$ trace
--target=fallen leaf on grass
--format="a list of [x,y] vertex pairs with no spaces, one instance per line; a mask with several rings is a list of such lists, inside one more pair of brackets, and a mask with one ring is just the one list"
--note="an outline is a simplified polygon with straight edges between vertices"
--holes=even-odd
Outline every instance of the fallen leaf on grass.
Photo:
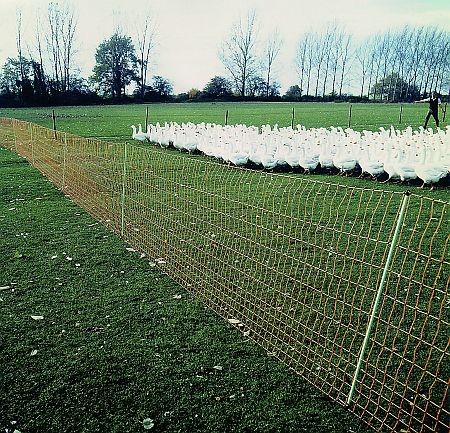
[[148,430],[153,428],[155,424],[154,423],[152,419],[148,418],[147,418],[143,420],[143,427]]
[[54,256],[51,256],[52,261],[53,260],[57,258],[59,256],[55,255],[52,255]]
[[173,299],[181,299],[182,296],[180,295],[173,295]]
[[94,327],[91,327],[85,328],[85,331],[87,332],[96,333],[101,332],[105,329],[102,327],[92,326]]
[[213,366],[213,369],[220,371],[224,370],[223,369],[223,367],[219,365],[215,365],[217,366]]
[[34,356],[37,355],[38,351],[35,349],[31,352],[30,356]]
[[44,318],[43,316],[39,315],[31,315],[31,318],[35,320],[43,320]]

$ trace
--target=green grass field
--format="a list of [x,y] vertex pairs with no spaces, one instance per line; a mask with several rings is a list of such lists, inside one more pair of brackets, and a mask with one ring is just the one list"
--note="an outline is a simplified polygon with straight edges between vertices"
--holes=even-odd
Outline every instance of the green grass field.
[[[295,124],[301,124],[307,127],[321,127],[340,126],[344,128],[348,125],[349,104],[344,103],[216,103],[155,104],[143,105],[80,106],[55,107],[56,125],[57,130],[91,138],[97,138],[113,142],[131,142],[131,124],[145,124],[146,106],[149,111],[149,123],[164,122],[212,122],[225,124],[225,112],[229,111],[228,124],[264,125],[265,124],[287,126],[291,125],[292,108],[295,108]],[[376,130],[381,127],[388,128],[393,124],[398,130],[410,126],[417,128],[422,124],[427,110],[427,104],[404,104],[402,111],[402,123],[399,125],[400,104],[352,104],[352,127],[356,130]],[[0,109],[0,117],[10,117],[33,122],[48,128],[53,128],[52,107],[38,107],[40,108]],[[342,184],[363,187],[375,187],[373,180],[315,175],[316,180],[330,181],[331,179]],[[449,200],[448,191],[423,189],[419,191],[425,195],[438,199]],[[392,183],[382,185],[382,189],[405,191],[412,186]],[[412,187],[414,189],[422,184],[418,181]],[[449,122],[441,122],[441,127],[445,127]],[[436,128],[432,120],[428,126]],[[135,140],[134,144],[140,145]]]
[[[340,126],[344,128],[348,126],[349,104],[345,103],[187,103],[183,104],[149,104],[149,123],[177,121],[198,123],[205,122],[224,124],[227,109],[229,113],[228,124],[260,125],[265,124],[284,126],[291,126],[292,108],[295,108],[295,124],[301,124],[307,127],[319,127]],[[120,140],[131,139],[131,124],[145,124],[146,105],[116,105],[114,106],[55,107],[57,130],[69,132],[80,135],[111,140]],[[389,128],[392,124],[397,128],[402,129],[410,125],[416,129],[423,123],[427,110],[427,104],[403,104],[402,124],[399,124],[400,104],[352,104],[352,112],[351,127],[356,130],[376,130],[380,127]],[[34,122],[47,127],[52,128],[52,108],[42,108],[10,109],[0,109],[0,117],[13,117]],[[447,125],[448,120],[442,123],[443,128]],[[428,126],[435,127],[432,121]]]
[[155,432],[361,432],[370,431],[358,419],[287,369],[213,313],[136,253],[126,249],[127,245],[85,213],[17,155],[0,148],[0,255],[1,259],[0,278],[0,429],[11,433],[15,428],[22,433],[105,432],[144,432],[143,419],[153,419]]
[[[154,431],[238,432],[367,431],[357,419],[267,356],[265,352],[233,330],[172,281],[151,267],[135,253],[126,250],[126,245],[58,192],[33,169],[12,153],[2,150],[0,154],[0,224],[4,235],[0,241],[0,257],[5,257],[0,276],[0,299],[3,338],[0,355],[8,361],[0,366],[0,408],[0,428],[12,428],[11,421],[18,421],[17,428],[21,433],[43,431],[127,432],[143,430],[142,419],[155,419]],[[224,111],[229,110],[229,123],[290,125],[291,104],[164,104],[149,106],[150,122],[183,121],[224,123]],[[58,130],[121,142],[131,139],[130,125],[145,122],[145,106],[135,105],[100,107],[60,107],[56,109]],[[347,104],[296,104],[297,122],[309,126],[346,126],[348,111]],[[386,127],[398,120],[399,106],[353,104],[354,129]],[[411,187],[395,183],[378,184],[370,180],[314,174],[314,179],[346,185],[402,192]],[[0,116],[23,118],[51,128],[51,109],[0,110]],[[184,171],[183,157],[204,159],[197,155],[181,154],[177,151],[152,148],[150,154],[160,161],[177,165],[175,173]],[[404,108],[404,125],[418,126],[426,109],[422,104]],[[448,189],[423,190],[428,197],[448,200]],[[258,185],[260,173],[246,170],[244,185]],[[289,184],[290,176],[312,178],[307,175],[294,173],[276,179],[280,191]],[[200,170],[192,170],[193,182],[201,186],[204,179]],[[238,170],[213,183],[220,186],[226,177],[238,177]],[[30,315],[43,315],[43,320],[33,320]],[[220,171],[228,171],[227,167],[220,164]],[[391,117],[393,122],[380,123]],[[190,198],[195,210],[195,197]],[[414,186],[416,194],[423,191]]]

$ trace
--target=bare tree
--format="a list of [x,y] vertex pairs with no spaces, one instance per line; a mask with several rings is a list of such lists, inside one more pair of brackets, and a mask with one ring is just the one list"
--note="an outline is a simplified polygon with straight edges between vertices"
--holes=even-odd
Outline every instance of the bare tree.
[[435,49],[437,28],[428,28],[424,35],[424,42],[423,44],[424,56],[422,60],[423,62],[421,66],[422,71],[420,84],[419,88],[421,93],[426,93],[431,87],[429,84],[436,61],[435,56],[436,56]]
[[276,30],[269,38],[266,46],[264,60],[264,64],[266,72],[266,98],[269,98],[270,89],[271,81],[271,76],[273,65],[281,49],[283,42],[281,37]]
[[[382,67],[383,55],[384,55],[383,50],[382,41],[383,43],[383,36],[380,34],[376,34],[373,40],[373,47],[372,56],[373,60],[372,67],[374,71],[373,80],[376,84],[379,81],[380,71]],[[376,91],[372,91],[372,99],[376,99]],[[375,86],[372,87],[375,89]]]
[[[310,86],[311,82],[311,76],[313,68],[315,53],[316,45],[316,41],[317,35],[313,33],[309,32],[303,35],[298,45],[296,61],[297,66],[297,70],[300,77],[300,86],[302,94],[309,95]],[[304,87],[304,81],[305,82],[306,90]]]
[[368,84],[367,97],[371,94],[373,99],[377,99],[390,101],[418,99],[419,93],[425,93],[433,89],[441,89],[449,79],[450,63],[450,40],[448,32],[442,31],[435,27],[415,27],[406,26],[397,31],[390,30],[382,34],[375,35],[358,48],[357,58],[361,66],[360,70],[362,75],[361,94],[363,93],[366,82],[366,70],[368,74]]
[[439,46],[438,65],[436,69],[436,76],[434,86],[435,89],[442,89],[450,84],[450,41],[449,37],[442,37]]
[[149,14],[147,14],[142,24],[136,24],[137,42],[137,53],[139,68],[139,89],[141,98],[144,98],[144,96],[147,80],[147,76],[150,58],[150,56],[155,47],[156,31],[156,25]]
[[349,50],[351,39],[351,35],[347,34],[344,34],[343,39],[343,43],[341,67],[341,75],[340,79],[339,96],[340,98],[342,96],[342,92],[343,86],[346,70],[347,63],[349,59]]
[[406,94],[408,94],[410,88],[415,88],[418,80],[419,80],[419,69],[422,62],[422,59],[425,53],[422,46],[423,42],[422,35],[424,31],[424,27],[421,27],[414,30],[412,35],[411,44],[411,54],[406,58],[407,63],[406,67],[408,72],[406,72],[408,85],[407,84]]
[[21,89],[21,94],[23,91],[23,85],[25,78],[24,66],[22,50],[22,10],[17,8],[16,13],[16,27],[17,25],[16,34],[16,44],[18,52],[19,67],[20,71]]
[[41,35],[41,20],[38,12],[36,16],[35,39],[35,46],[33,47],[27,44],[28,56],[31,61],[31,66],[33,70],[33,83],[35,96],[37,96],[41,102],[48,97],[47,86],[47,80],[46,75],[44,69],[44,64],[42,44]]
[[322,47],[320,51],[321,51],[325,62],[323,66],[323,74],[324,74],[322,82],[322,96],[325,96],[327,89],[328,77],[330,73],[330,63],[332,63],[332,50],[336,43],[336,38],[338,37],[339,29],[336,23],[329,23],[324,34],[321,38],[321,43]]
[[407,93],[404,92],[408,89],[403,88],[407,83],[405,79],[407,73],[406,68],[407,70],[408,59],[412,58],[412,38],[413,34],[412,30],[409,26],[405,26],[398,36],[394,47],[396,64],[398,65],[396,71],[393,69],[393,74],[396,72],[396,76],[400,83],[400,89],[397,90],[397,82],[392,86],[390,99],[394,102],[396,98],[396,96],[403,99]]
[[337,31],[338,29],[336,23],[332,23],[327,26],[327,30],[325,36],[323,40],[325,47],[325,57],[324,74],[323,83],[322,96],[325,96],[326,92],[327,83],[331,58],[331,48],[335,40]]
[[[439,91],[450,86],[450,34],[435,27],[421,27],[417,28],[406,26],[398,30],[391,30],[369,37],[356,50],[352,49],[352,36],[336,25],[330,24],[324,33],[305,33],[298,43],[295,61],[302,93],[309,95],[311,86],[315,92],[315,96],[325,95],[330,87],[332,94],[342,96],[344,84],[356,77],[359,81],[358,92],[361,97],[384,100],[392,102],[400,100],[414,100],[418,98],[418,94],[435,89]],[[359,67],[355,68],[349,67],[355,62]]]
[[444,72],[444,68],[446,67],[448,72],[448,67],[449,35],[435,28],[434,27],[432,35],[432,41],[427,49],[428,53],[426,57],[427,59],[426,65],[427,69],[425,90],[428,89],[438,89],[441,85],[441,77]]
[[376,59],[376,53],[374,47],[376,42],[376,38],[377,36],[370,38],[370,43],[371,49],[369,54],[368,63],[368,67],[369,73],[367,91],[367,97],[369,100],[371,92],[372,84],[374,80],[374,75]]
[[356,50],[355,55],[356,60],[359,62],[360,68],[361,78],[360,97],[362,98],[364,94],[364,90],[366,82],[368,72],[370,71],[369,67],[370,57],[369,58],[370,52],[370,40],[366,39]]
[[[380,52],[379,52],[382,64],[382,76],[383,78],[387,77],[388,73],[389,66],[392,62],[393,48],[393,36],[391,31],[387,31],[383,36],[381,41],[380,48]],[[382,80],[382,84],[380,92],[380,99],[381,101],[386,93],[385,86],[385,80]]]
[[316,34],[315,39],[314,37],[315,43],[314,55],[313,59],[315,68],[316,77],[315,92],[315,97],[318,97],[318,92],[320,76],[323,62],[325,56],[327,41],[327,35]]
[[49,33],[47,33],[47,48],[51,59],[53,78],[53,88],[56,94],[61,91],[61,58],[60,35],[60,15],[58,6],[51,2],[48,7],[48,12],[47,16],[49,29]]
[[77,24],[77,20],[73,9],[67,7],[62,9],[61,28],[62,47],[63,55],[63,81],[64,85],[63,87],[64,91],[70,90],[71,78],[71,70],[74,51],[74,41]]
[[70,86],[71,70],[74,51],[74,41],[77,24],[77,20],[75,16],[74,11],[68,4],[50,3],[48,7],[48,16],[47,14],[49,32],[47,34],[47,45],[49,54],[51,58],[54,88],[57,93],[69,90]]
[[257,75],[259,67],[256,53],[257,37],[256,14],[254,10],[249,12],[244,20],[240,19],[232,28],[230,37],[224,43],[221,49],[219,56],[226,69],[231,76],[237,91],[241,97],[246,97],[248,83]]
[[307,64],[307,50],[309,45],[309,41],[310,33],[306,33],[299,42],[297,49],[297,52],[295,61],[299,78],[300,90],[303,94],[303,83],[306,78]]
[[41,67],[42,72],[44,72],[44,67],[42,50],[41,31],[42,26],[41,24],[41,20],[39,15],[37,15],[36,20],[36,27],[35,32],[36,44],[37,54],[38,52],[39,63]]
[[349,42],[350,44],[349,35],[345,33],[344,29],[337,26],[335,26],[332,31],[328,48],[330,59],[329,59],[331,71],[330,72],[332,76],[331,92],[332,96],[337,94],[336,90],[339,80],[338,74],[341,73],[341,82],[343,79],[342,73],[345,75],[345,62],[347,61]]

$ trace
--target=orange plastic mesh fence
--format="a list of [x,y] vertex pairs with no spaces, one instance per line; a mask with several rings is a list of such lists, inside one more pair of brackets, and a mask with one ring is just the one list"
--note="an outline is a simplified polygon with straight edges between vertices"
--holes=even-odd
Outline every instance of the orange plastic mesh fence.
[[[167,274],[293,370],[337,401],[346,404],[399,215],[403,194],[373,189],[362,189],[293,176],[234,168],[199,157],[150,146],[142,147],[126,144],[112,144],[53,131],[25,122],[3,118],[0,122],[0,143],[24,156],[70,198],[140,251],[144,252]],[[449,302],[447,296],[449,269],[448,240],[448,203],[411,194],[388,272],[386,282],[349,408],[375,429],[382,431],[447,432],[450,414],[448,402],[449,354]]]

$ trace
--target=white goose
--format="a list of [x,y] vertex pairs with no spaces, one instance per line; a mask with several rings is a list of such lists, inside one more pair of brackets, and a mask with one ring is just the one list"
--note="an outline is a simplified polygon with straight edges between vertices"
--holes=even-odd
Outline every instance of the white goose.
[[305,142],[303,146],[301,147],[299,157],[299,165],[308,173],[316,169],[319,163],[319,154],[313,152],[309,143]]
[[333,165],[340,170],[341,173],[345,174],[354,170],[357,162],[355,157],[352,154],[347,144],[340,143],[337,152],[333,157]]
[[402,182],[416,179],[417,175],[416,171],[417,161],[414,157],[416,155],[415,150],[415,146],[408,144],[404,142],[399,142],[403,145],[399,149],[398,157],[395,161],[395,169],[399,176]]
[[398,154],[398,150],[394,143],[387,142],[383,145],[385,146],[384,151],[383,157],[384,171],[387,173],[388,177],[385,181],[386,182],[392,179],[399,179],[400,177],[396,170],[397,164]]
[[136,131],[136,127],[135,125],[131,125],[132,131],[132,139],[140,141],[147,141],[148,139],[146,134],[144,133],[143,133],[141,124],[139,124],[139,131]]
[[319,161],[321,168],[326,170],[331,169],[334,167],[333,161],[333,157],[335,152],[335,146],[336,134],[337,132],[335,128],[331,128],[330,132],[322,135],[320,139],[320,146]]
[[431,188],[433,188],[433,184],[439,182],[439,180],[447,176],[449,172],[449,167],[450,161],[446,160],[442,158],[442,145],[431,149],[430,145],[425,145],[421,151],[421,162],[417,166],[416,171],[417,175],[423,182],[422,188],[426,185],[431,184]]
[[373,133],[369,131],[363,131],[363,135],[358,157],[358,162],[360,166],[362,171],[361,176],[365,173],[369,174],[372,178],[376,178],[384,173],[384,164],[381,157],[381,147],[379,142],[375,138]]
[[393,127],[388,129],[380,128],[378,132],[363,131],[362,134],[349,128],[344,130],[340,127],[309,129],[297,124],[296,129],[265,125],[258,127],[242,125],[226,126],[207,123],[198,124],[188,123],[179,124],[172,122],[163,126],[158,123],[149,126],[145,134],[140,124],[137,132],[134,124],[132,138],[136,140],[157,142],[162,147],[173,146],[181,150],[193,151],[197,149],[206,155],[224,160],[235,165],[243,165],[250,161],[267,169],[287,164],[291,167],[301,166],[307,171],[314,170],[319,164],[323,170],[335,166],[344,173],[352,171],[358,163],[364,172],[376,177],[386,171],[388,179],[399,179],[406,181],[419,177],[427,184],[433,184],[448,175],[450,164],[450,126],[446,130],[438,129],[436,135],[431,129],[414,131],[409,127],[400,132]]

